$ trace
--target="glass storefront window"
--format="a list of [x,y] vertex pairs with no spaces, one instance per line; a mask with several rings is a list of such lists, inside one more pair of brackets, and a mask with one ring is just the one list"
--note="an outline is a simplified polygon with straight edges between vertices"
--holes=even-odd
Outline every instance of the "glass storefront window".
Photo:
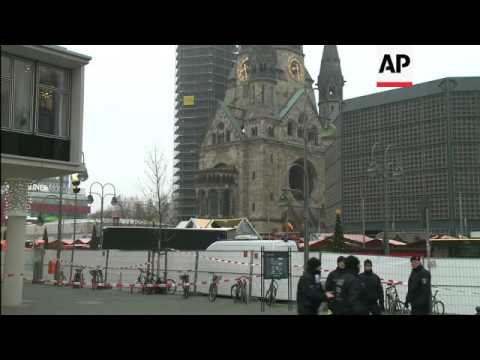
[[39,68],[39,80],[40,84],[45,86],[52,87],[57,89],[68,90],[69,88],[68,80],[66,71],[51,67],[50,66],[40,65]]
[[3,55],[1,57],[1,77],[10,77],[11,75],[11,69],[10,64],[11,66],[11,59]]
[[38,124],[39,132],[52,135],[56,135],[64,137],[68,136],[68,125],[69,111],[70,95],[59,93],[54,90],[47,89],[41,87],[39,90],[38,113]]
[[70,105],[70,81],[68,72],[50,66],[40,65],[39,70],[38,112],[38,129],[40,133],[64,137],[68,137],[69,133]]
[[2,78],[1,81],[1,126],[7,128],[10,126],[10,113],[11,85],[11,80]]
[[[71,71],[44,64],[40,64],[8,54],[2,53],[1,58],[1,123],[2,129],[16,130],[33,133],[45,134],[67,138],[69,134],[69,128],[71,105]],[[36,106],[36,112],[34,106],[35,95],[37,97]],[[35,81],[38,81],[37,92],[36,91]]]
[[11,100],[11,87],[12,83],[11,76],[11,59],[3,55],[1,57],[1,112],[1,126],[8,128],[10,125],[10,120],[11,106],[10,108]]
[[33,65],[31,62],[15,59],[14,64],[14,92],[15,96],[14,101],[14,117],[13,128],[17,130],[28,131],[33,131],[32,123],[33,81]]

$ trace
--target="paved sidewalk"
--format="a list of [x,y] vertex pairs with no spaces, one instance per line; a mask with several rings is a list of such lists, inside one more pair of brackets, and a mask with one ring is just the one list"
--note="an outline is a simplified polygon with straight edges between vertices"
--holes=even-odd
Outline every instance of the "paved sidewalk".
[[260,303],[256,301],[249,304],[234,303],[232,299],[226,298],[217,298],[216,302],[211,303],[206,296],[198,296],[185,299],[180,295],[144,295],[140,293],[130,294],[128,290],[111,289],[107,290],[75,289],[67,287],[59,287],[48,285],[25,283],[24,287],[23,304],[18,307],[1,307],[1,315],[296,315],[296,308],[295,303],[289,313],[287,304],[276,304],[273,308],[265,307],[265,313],[261,312]]

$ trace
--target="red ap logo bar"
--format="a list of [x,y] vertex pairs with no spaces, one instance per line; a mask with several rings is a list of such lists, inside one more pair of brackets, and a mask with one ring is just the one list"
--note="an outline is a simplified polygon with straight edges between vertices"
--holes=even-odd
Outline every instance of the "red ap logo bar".
[[412,68],[413,46],[409,45],[381,45],[377,47],[378,70],[377,81],[377,87],[386,87],[390,88],[407,87],[413,86],[413,72]]

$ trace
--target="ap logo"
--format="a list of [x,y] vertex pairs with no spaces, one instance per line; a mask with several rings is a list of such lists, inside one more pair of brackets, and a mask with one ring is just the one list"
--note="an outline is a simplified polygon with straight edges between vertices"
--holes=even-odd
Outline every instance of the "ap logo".
[[413,84],[413,74],[412,65],[413,47],[410,45],[382,45],[377,47],[378,70],[377,81],[377,87],[411,87]]

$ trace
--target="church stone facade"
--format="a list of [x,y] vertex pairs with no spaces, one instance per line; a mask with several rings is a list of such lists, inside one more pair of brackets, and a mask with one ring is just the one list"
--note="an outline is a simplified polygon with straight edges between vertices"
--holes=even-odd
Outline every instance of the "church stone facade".
[[[247,217],[259,232],[281,231],[287,222],[293,223],[295,232],[303,230],[304,154],[304,143],[308,141],[308,190],[310,201],[310,221],[315,230],[323,222],[325,202],[325,159],[326,143],[323,137],[325,125],[339,114],[342,97],[343,78],[324,71],[319,78],[320,92],[319,115],[313,89],[313,81],[304,65],[303,47],[299,45],[242,45],[236,65],[228,80],[226,95],[224,101],[219,103],[217,112],[210,122],[200,149],[199,169],[195,178],[195,190],[197,201],[197,214],[201,217]],[[336,47],[326,45],[321,66],[329,56],[334,64],[338,59]]]

